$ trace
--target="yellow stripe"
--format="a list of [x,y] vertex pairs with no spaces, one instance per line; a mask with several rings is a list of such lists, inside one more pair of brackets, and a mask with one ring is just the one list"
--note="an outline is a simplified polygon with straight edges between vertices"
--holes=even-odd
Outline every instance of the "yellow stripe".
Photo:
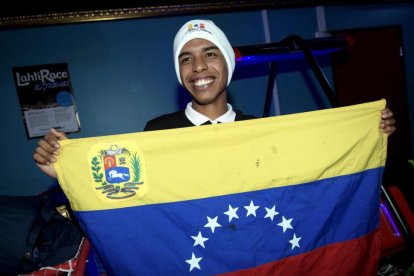
[[[385,106],[385,100],[345,107],[217,125],[87,138],[62,140],[59,160],[55,165],[59,182],[69,199],[74,210],[92,210],[107,209],[201,198],[303,183],[315,180],[353,173],[372,168],[383,166],[386,158],[386,135],[379,130],[380,112]],[[109,148],[111,144],[124,145],[135,150],[140,157],[143,183],[135,196],[127,199],[111,200],[102,195],[102,191],[94,189],[97,184],[91,176],[91,159],[98,148]]]

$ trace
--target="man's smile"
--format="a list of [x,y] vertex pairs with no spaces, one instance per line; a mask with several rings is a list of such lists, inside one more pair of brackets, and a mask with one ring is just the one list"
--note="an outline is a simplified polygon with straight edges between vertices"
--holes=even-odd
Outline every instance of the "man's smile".
[[202,79],[198,79],[193,81],[194,85],[194,86],[199,87],[205,86],[213,82],[215,80],[212,78],[206,78]]

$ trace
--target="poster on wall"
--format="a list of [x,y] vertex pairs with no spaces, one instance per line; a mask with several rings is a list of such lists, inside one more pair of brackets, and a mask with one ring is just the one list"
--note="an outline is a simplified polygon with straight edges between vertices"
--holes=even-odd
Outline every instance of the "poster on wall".
[[56,64],[37,65],[20,67],[13,67],[13,73],[22,115],[28,138],[34,138],[46,135],[52,127],[66,133],[76,132],[80,131],[80,124],[76,107],[67,63],[60,63]]

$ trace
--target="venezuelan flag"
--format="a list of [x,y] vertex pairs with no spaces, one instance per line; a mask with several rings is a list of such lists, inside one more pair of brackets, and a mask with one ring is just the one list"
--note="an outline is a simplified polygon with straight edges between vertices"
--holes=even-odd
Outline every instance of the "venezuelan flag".
[[385,99],[357,105],[225,124],[98,137],[63,140],[59,159],[55,166],[60,184],[68,198],[76,216],[109,275],[210,275],[214,274],[247,275],[375,275],[379,257],[379,215],[380,187],[386,155],[387,138],[379,129],[381,117],[380,112],[385,106]]

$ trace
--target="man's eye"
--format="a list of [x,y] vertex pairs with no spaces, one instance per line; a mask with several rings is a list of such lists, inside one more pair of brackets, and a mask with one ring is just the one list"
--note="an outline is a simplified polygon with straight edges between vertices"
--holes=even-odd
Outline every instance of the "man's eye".
[[183,64],[187,63],[191,61],[191,58],[190,57],[186,57],[181,59],[181,64]]
[[214,57],[218,55],[214,52],[209,52],[205,54],[207,55],[205,56],[210,57]]

